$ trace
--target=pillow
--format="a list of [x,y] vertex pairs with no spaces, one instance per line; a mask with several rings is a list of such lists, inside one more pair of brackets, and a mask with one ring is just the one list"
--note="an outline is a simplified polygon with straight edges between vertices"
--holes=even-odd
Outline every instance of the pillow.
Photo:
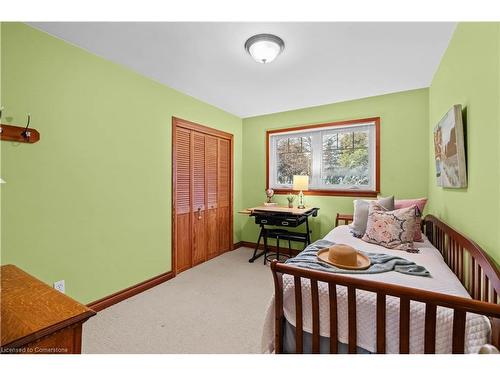
[[383,207],[387,209],[392,211],[394,208],[394,196],[389,196],[391,197],[380,198],[377,200],[353,200],[354,208],[353,221],[350,225],[351,231],[354,237],[362,237],[366,230],[370,202],[377,202]]
[[370,203],[366,232],[362,238],[363,241],[383,246],[387,248],[394,249],[408,250],[413,249],[413,242],[416,218],[416,206],[409,207],[390,211],[386,209],[377,202]]
[[427,202],[427,198],[421,198],[417,199],[412,199],[396,200],[394,203],[394,208],[397,209],[405,208],[415,206],[418,208],[419,212],[416,219],[414,238],[414,241],[423,242],[421,227],[421,222],[422,216],[425,206]]

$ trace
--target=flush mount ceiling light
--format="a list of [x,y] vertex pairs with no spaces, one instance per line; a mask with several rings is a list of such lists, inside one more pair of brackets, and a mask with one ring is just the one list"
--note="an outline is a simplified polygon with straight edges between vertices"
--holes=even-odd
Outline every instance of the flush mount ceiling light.
[[269,34],[259,34],[251,37],[245,42],[245,47],[246,51],[250,54],[255,61],[264,64],[272,62],[284,49],[284,43],[282,39],[275,35]]

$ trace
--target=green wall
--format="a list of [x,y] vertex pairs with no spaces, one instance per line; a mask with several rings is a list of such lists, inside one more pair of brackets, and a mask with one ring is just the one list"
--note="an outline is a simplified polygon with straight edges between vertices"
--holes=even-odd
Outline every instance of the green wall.
[[[428,134],[428,89],[421,89],[321,106],[243,119],[243,203],[245,207],[252,207],[261,204],[265,199],[265,140],[266,130],[310,124],[381,116],[381,195],[394,195],[400,198],[416,198],[426,196],[428,184],[428,167],[426,161],[429,153]],[[306,204],[320,208],[319,216],[312,221],[313,238],[318,238],[328,233],[334,226],[336,213],[352,213],[353,209],[352,201],[356,198],[336,197],[306,196]],[[258,234],[258,228],[250,218],[246,218],[243,227],[243,240],[256,242]],[[275,200],[285,204],[286,198],[282,194]]]
[[[229,114],[20,23],[2,23],[0,29],[1,103],[6,109],[2,123],[24,124],[27,112],[32,113],[32,126],[41,131],[41,141],[31,145],[1,142],[1,177],[9,183],[1,185],[1,263],[15,263],[48,283],[65,278],[68,295],[87,303],[169,270],[171,265],[171,116],[177,116],[235,134],[235,211],[262,203],[265,198],[265,131],[269,129],[377,116],[381,116],[381,194],[407,198],[429,196],[428,210],[472,237],[499,261],[500,255],[500,24],[459,24],[429,89],[415,90],[244,119]],[[457,102],[465,106],[467,115],[467,148],[469,187],[460,191],[435,187],[432,140],[432,129],[446,111]],[[352,198],[306,196],[307,204],[320,207],[320,215],[312,221],[314,239],[324,235],[333,227],[336,213],[352,213]],[[256,241],[258,228],[251,219],[235,213],[234,240]],[[278,196],[277,201],[285,204],[285,196]]]
[[[235,178],[234,195],[235,211],[241,210],[242,136],[242,119],[155,82],[124,68],[20,23],[3,23],[1,27],[2,69],[1,92],[7,123],[25,124],[27,111],[32,114],[32,125],[41,132],[41,141],[31,145],[1,142],[2,165],[1,176],[8,182],[2,186],[2,263],[14,263],[48,283],[65,278],[67,294],[85,303],[92,301],[167,271],[171,270],[171,117],[176,116],[229,132],[235,135]],[[234,240],[239,242],[241,217],[236,215]]]
[[429,92],[429,125],[428,138],[429,148],[433,145],[432,130],[446,112],[455,104],[462,104],[466,117],[466,156],[468,171],[468,187],[464,189],[444,189],[436,186],[435,178],[434,155],[432,151],[429,155],[429,211],[472,238],[495,258],[500,263],[500,97],[500,23],[460,23],[456,30],[433,79]]

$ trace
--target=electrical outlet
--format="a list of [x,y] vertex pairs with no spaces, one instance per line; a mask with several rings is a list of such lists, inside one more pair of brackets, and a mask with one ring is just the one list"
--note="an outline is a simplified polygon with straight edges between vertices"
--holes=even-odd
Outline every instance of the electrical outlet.
[[57,290],[62,293],[65,293],[65,282],[64,280],[60,280],[53,283],[53,287]]

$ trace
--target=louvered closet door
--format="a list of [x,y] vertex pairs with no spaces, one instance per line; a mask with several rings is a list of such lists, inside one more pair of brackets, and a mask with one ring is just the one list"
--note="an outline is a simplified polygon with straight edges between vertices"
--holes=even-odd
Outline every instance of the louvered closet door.
[[207,258],[209,259],[214,257],[219,254],[219,237],[217,217],[218,219],[218,193],[217,189],[218,183],[218,141],[216,137],[206,136],[205,141],[206,184],[207,200],[206,220],[207,252]]
[[174,239],[176,251],[176,271],[179,272],[188,269],[192,266],[191,234],[191,131],[178,127],[175,132],[176,136],[176,152],[175,185],[175,239]]
[[230,192],[230,142],[225,139],[218,139],[218,216],[219,246],[219,253],[227,251],[231,249],[231,245],[230,240],[231,236],[230,213],[230,201],[231,197]]
[[232,135],[186,121],[174,118],[173,122],[174,130],[174,171],[174,201],[173,220],[176,272],[179,273],[218,255],[232,249],[232,206],[231,181]]
[[206,199],[205,178],[205,141],[206,135],[194,131],[191,133],[192,147],[192,215],[193,257],[193,265],[199,264],[205,261],[207,257],[206,226],[206,208],[205,203]]

